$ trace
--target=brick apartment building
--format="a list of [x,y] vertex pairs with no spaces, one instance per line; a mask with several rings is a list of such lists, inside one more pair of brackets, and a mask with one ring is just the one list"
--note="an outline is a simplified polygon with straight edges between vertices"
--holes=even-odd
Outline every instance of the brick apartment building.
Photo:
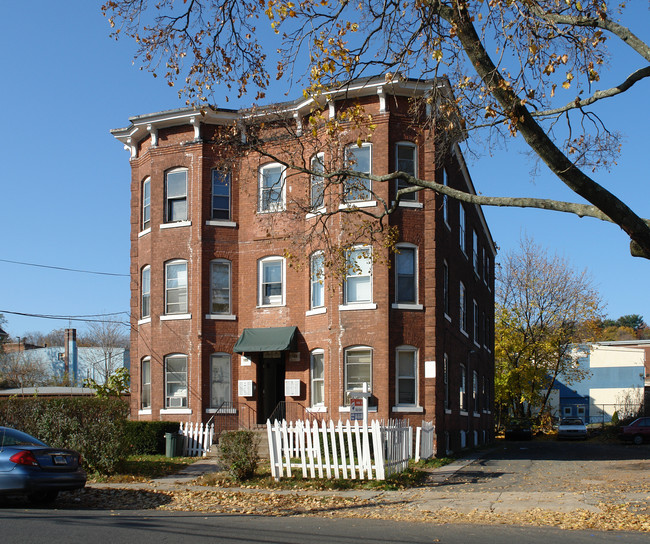
[[[409,100],[429,93],[433,82],[406,80],[390,82],[383,77],[354,81],[343,91],[324,94],[321,119],[309,123],[315,100],[302,99],[259,110],[199,110],[187,108],[132,117],[128,127],[111,131],[131,153],[131,210],[132,418],[137,419],[206,421],[218,413],[251,413],[253,422],[263,423],[282,401],[315,417],[347,420],[350,392],[370,384],[372,418],[408,418],[412,423],[434,420],[440,452],[491,441],[494,370],[493,343],[495,246],[480,208],[426,191],[407,193],[385,223],[399,228],[398,253],[387,252],[380,244],[355,241],[343,250],[348,265],[339,277],[329,270],[325,239],[343,239],[345,212],[330,216],[326,233],[320,223],[333,210],[375,211],[394,202],[398,183],[358,179],[333,185],[313,172],[337,162],[354,159],[354,170],[380,175],[399,169],[474,194],[474,187],[458,146],[435,136],[425,109],[414,115]],[[227,137],[243,142],[254,124],[258,134],[269,136],[262,153],[249,149],[224,159]],[[355,106],[362,106],[374,125],[371,135],[340,115]],[[304,241],[301,260],[287,257],[296,254],[294,236],[314,227],[319,234]],[[327,121],[340,120],[335,145],[313,145],[325,140]],[[301,163],[313,173],[300,172]]]

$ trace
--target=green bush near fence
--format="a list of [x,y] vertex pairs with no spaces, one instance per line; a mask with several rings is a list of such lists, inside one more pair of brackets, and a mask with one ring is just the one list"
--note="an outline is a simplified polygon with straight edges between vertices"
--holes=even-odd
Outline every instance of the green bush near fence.
[[244,481],[254,476],[259,462],[258,448],[259,446],[259,438],[257,434],[251,431],[231,431],[222,433],[219,437],[219,443],[218,450],[220,459],[231,476],[238,481]]
[[37,397],[27,398],[12,397],[0,400],[0,425],[16,428],[36,437],[52,447],[78,450],[83,456],[84,467],[91,473],[110,474],[116,471],[120,464],[130,452],[126,434],[126,424],[130,409],[126,402],[118,398],[99,398],[95,397],[46,399]]
[[165,437],[165,433],[177,433],[179,430],[179,422],[149,421],[127,421],[125,431],[130,455],[154,455],[159,454],[164,455],[166,446]]

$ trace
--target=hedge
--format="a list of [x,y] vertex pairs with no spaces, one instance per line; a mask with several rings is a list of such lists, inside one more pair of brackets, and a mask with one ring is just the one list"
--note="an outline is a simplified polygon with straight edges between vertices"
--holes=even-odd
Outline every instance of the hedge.
[[16,428],[34,436],[52,447],[74,449],[82,454],[85,468],[90,472],[108,474],[116,471],[129,452],[129,444],[126,438],[126,424],[129,413],[129,408],[126,402],[117,398],[58,398],[54,399],[34,397],[26,398],[13,397],[6,399],[0,399],[0,425]]
[[179,430],[179,422],[151,421],[127,421],[125,428],[126,439],[130,454],[136,455],[157,454],[165,454],[166,443],[165,438],[165,433],[177,433]]

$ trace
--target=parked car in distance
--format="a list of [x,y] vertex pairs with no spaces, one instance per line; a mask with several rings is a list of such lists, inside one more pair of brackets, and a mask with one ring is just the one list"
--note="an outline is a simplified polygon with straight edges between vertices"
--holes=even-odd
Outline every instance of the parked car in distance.
[[621,429],[620,438],[624,440],[629,440],[638,445],[642,444],[645,441],[650,441],[650,417],[641,417]]
[[585,423],[579,418],[562,418],[558,425],[558,439],[583,439],[587,438],[588,432]]
[[504,437],[507,440],[528,440],[532,439],[532,424],[530,420],[518,418],[512,418],[506,426]]
[[84,488],[86,481],[86,474],[81,467],[81,455],[70,449],[52,448],[41,441],[21,431],[6,427],[0,427],[0,496],[24,495],[33,503],[45,503],[55,500],[59,492]]

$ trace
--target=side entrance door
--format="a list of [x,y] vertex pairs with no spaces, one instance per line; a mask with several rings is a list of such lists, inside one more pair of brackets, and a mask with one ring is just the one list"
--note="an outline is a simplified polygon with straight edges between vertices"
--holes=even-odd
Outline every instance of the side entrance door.
[[285,368],[284,352],[278,351],[271,352],[262,352],[260,355],[260,363],[258,366],[258,389],[260,393],[258,400],[258,423],[264,424],[271,415],[279,403],[285,400],[284,392]]

